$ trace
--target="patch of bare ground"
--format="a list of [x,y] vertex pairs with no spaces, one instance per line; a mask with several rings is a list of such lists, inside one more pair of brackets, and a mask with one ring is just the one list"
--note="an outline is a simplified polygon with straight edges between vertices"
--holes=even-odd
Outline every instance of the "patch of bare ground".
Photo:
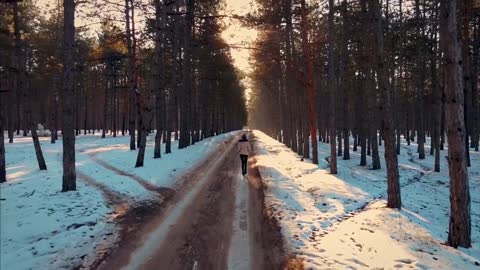
[[286,270],[304,270],[304,266],[303,259],[295,257],[296,256],[290,256],[285,262],[281,269]]
[[[145,236],[151,233],[165,217],[166,213],[180,201],[196,183],[197,180],[202,178],[205,174],[205,169],[211,166],[217,160],[213,157],[218,157],[224,151],[226,146],[234,141],[235,137],[228,141],[224,142],[201,161],[186,172],[177,179],[174,189],[170,189],[158,192],[162,195],[163,200],[154,201],[150,201],[132,206],[125,214],[117,219],[119,231],[119,236],[114,246],[110,246],[106,252],[97,256],[96,261],[87,268],[89,269],[119,269],[123,266],[128,264],[132,252],[142,245]],[[129,176],[128,173],[121,172],[120,175]],[[154,188],[158,191],[162,189]]]
[[172,270],[189,269],[193,269],[195,264],[196,269],[222,270],[227,268],[228,249],[232,232],[232,221],[234,210],[234,201],[235,196],[233,188],[233,180],[235,175],[232,171],[232,166],[234,166],[236,159],[232,149],[220,166],[214,173],[208,175],[207,184],[203,187],[201,193],[194,199],[195,203],[189,207],[168,234],[164,245],[156,252],[162,256],[157,256],[142,266],[142,269],[167,269]]
[[[130,200],[124,199],[122,195],[112,190],[105,185],[97,181],[93,178],[81,172],[77,171],[79,179],[100,190],[104,197],[107,205],[110,205],[113,210],[109,215],[110,222],[114,222],[119,225],[115,236],[120,237],[117,239],[105,239],[96,245],[95,250],[95,257],[92,262],[88,262],[75,268],[76,269],[94,269],[98,267],[104,259],[108,257],[115,248],[115,246],[124,241],[131,241],[134,236],[132,232],[150,219],[161,210],[162,200],[160,199],[144,201],[134,204]],[[162,188],[161,194],[164,201],[171,197],[175,193],[173,190],[166,188]],[[112,248],[112,243],[117,242]],[[110,232],[110,236],[115,235]]]
[[[184,202],[187,196],[193,196],[192,190],[198,190],[192,201],[168,229],[162,239],[153,250],[152,256],[146,256],[142,264],[134,269],[164,269],[173,270],[196,269],[221,270],[228,269],[227,262],[232,233],[232,224],[235,211],[235,188],[234,181],[238,181],[240,162],[235,146],[236,137],[218,147],[200,163],[178,179],[177,187],[166,200],[145,202],[132,207],[123,215],[116,218],[120,229],[119,238],[115,245],[99,256],[89,269],[120,269],[125,266],[129,266],[134,255],[160,226],[167,226],[169,217],[179,203]],[[277,220],[268,214],[265,208],[264,187],[254,158],[250,158],[248,182],[249,189],[248,214],[248,222],[251,270],[303,269],[303,261],[285,253],[283,236]]]

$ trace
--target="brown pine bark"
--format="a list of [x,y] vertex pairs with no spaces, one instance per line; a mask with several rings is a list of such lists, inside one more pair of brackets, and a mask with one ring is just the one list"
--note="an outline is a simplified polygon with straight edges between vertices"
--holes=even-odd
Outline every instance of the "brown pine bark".
[[[3,110],[0,109],[0,179],[0,183],[6,182],[6,168],[5,155],[4,134],[4,127],[5,119],[3,114]],[[0,91],[0,108],[4,105],[3,98],[4,93],[1,93],[4,91]]]
[[118,117],[117,110],[118,112],[117,105],[117,89],[116,82],[117,84],[116,71],[117,73],[116,69],[115,64],[113,64],[112,69],[113,76],[112,87],[112,133],[113,137],[117,137],[117,115]]
[[416,46],[417,61],[416,64],[417,85],[416,102],[416,112],[418,122],[417,125],[417,131],[418,135],[417,139],[418,147],[419,159],[425,159],[425,146],[424,148],[425,140],[424,113],[424,103],[425,71],[424,51],[423,36],[423,20],[421,19],[420,8],[420,4],[419,0],[415,0],[415,10],[417,26],[417,30],[416,34],[418,40]]
[[[178,68],[179,45],[179,41],[178,37],[179,33],[179,27],[177,22],[176,17],[173,17],[170,22],[173,26],[173,32],[171,37],[172,49],[172,69],[173,71],[171,77],[168,101],[168,109],[166,121],[167,134],[166,139],[165,153],[167,154],[171,153],[172,131],[175,131],[175,141],[178,138],[176,124],[178,120],[178,110],[177,106],[178,86],[177,72]],[[175,11],[174,5],[169,5],[172,7],[167,11]]]
[[154,151],[154,158],[161,158],[161,146],[162,142],[161,138],[163,133],[162,109],[164,94],[163,84],[164,76],[163,52],[162,47],[162,28],[165,21],[164,11],[165,7],[161,5],[160,0],[154,0],[155,12],[155,56],[155,62],[156,76],[154,79],[155,96],[156,130],[155,142]]
[[349,34],[348,17],[348,13],[347,2],[343,0],[342,6],[343,26],[342,57],[342,73],[343,111],[342,110],[343,118],[343,160],[350,160],[350,137],[349,135],[350,121],[351,95],[350,97],[351,87],[350,83],[351,75],[350,68],[349,53],[348,46],[349,40],[347,36]]
[[[434,153],[435,157],[434,170],[436,172],[440,172],[440,142],[441,124],[442,94],[445,86],[441,83],[439,83],[438,75],[439,71],[437,68],[438,58],[438,50],[444,51],[443,45],[434,44],[431,56],[431,71],[433,103],[433,131],[432,140],[435,152]],[[436,31],[438,25],[438,9],[435,10],[434,27]],[[437,40],[437,31],[434,34],[432,39]],[[441,66],[440,70],[444,70]]]
[[60,58],[61,51],[59,45],[61,41],[60,39],[61,33],[61,22],[60,22],[62,10],[61,1],[57,0],[56,3],[56,22],[55,43],[57,44],[55,47],[54,58],[56,58],[55,63],[55,67],[52,78],[53,82],[52,89],[52,93],[50,107],[50,116],[51,142],[52,144],[56,143],[57,138],[58,124],[58,115],[60,84],[60,73],[61,71],[57,62]]
[[[377,123],[376,110],[379,104],[377,104],[377,90],[374,81],[372,72],[368,72],[367,78],[368,96],[367,101],[368,99],[368,107],[369,115],[368,119],[369,123],[369,142],[371,145],[372,169],[377,170],[381,169],[380,159],[379,152]],[[373,63],[369,64],[372,65]]]
[[[89,88],[87,84],[84,88],[84,116],[83,121],[84,135],[88,134],[87,133],[88,125],[88,103],[89,95],[88,90]],[[87,78],[87,83],[88,81],[88,76]]]
[[472,131],[472,138],[471,147],[475,148],[475,151],[479,151],[480,128],[479,95],[479,86],[478,82],[480,81],[480,26],[480,16],[477,16],[475,23],[474,21],[473,37],[472,48],[473,46],[472,63],[472,125],[471,127]]
[[461,12],[459,9],[460,18],[463,24],[462,32],[462,49],[463,75],[464,107],[465,140],[466,150],[465,152],[467,161],[467,166],[470,168],[471,164],[469,148],[469,139],[471,126],[470,123],[471,114],[468,100],[471,100],[470,94],[471,90],[472,82],[471,74],[470,51],[470,41],[469,20],[470,14],[469,10],[470,6],[470,1],[465,0],[460,2],[458,8],[461,8]]
[[[369,123],[367,115],[368,115],[368,97],[363,93],[366,93],[369,86],[367,82],[368,74],[368,55],[367,51],[368,45],[368,41],[367,34],[364,34],[358,37],[360,44],[359,52],[360,70],[360,76],[359,81],[360,89],[358,95],[360,102],[359,106],[360,108],[359,112],[360,128],[360,132],[359,136],[361,151],[360,162],[360,166],[367,166],[367,156],[370,153],[369,142],[367,142],[369,131],[368,132]],[[361,16],[362,24],[366,29],[368,26],[368,17],[366,5],[366,0],[360,0],[361,12]]]
[[381,95],[380,115],[383,115],[383,132],[385,143],[385,156],[387,171],[387,182],[388,186],[387,190],[388,194],[387,203],[387,207],[392,208],[401,208],[401,199],[399,179],[398,158],[395,149],[395,144],[394,123],[392,114],[391,103],[392,105],[391,96],[392,90],[388,76],[387,66],[385,60],[383,30],[381,18],[381,8],[378,0],[369,0],[371,10],[372,8],[373,22],[374,46],[376,53],[376,69],[378,80],[378,85]]
[[[144,165],[144,159],[146,147],[146,139],[148,131],[148,127],[150,124],[149,122],[139,121],[139,124],[141,124],[140,128],[139,126],[138,143],[138,152],[135,167],[143,167]],[[136,96],[137,104],[137,108],[142,108],[143,111],[143,115],[141,110],[139,113],[140,115],[140,119],[148,115],[149,110],[147,105],[143,103],[143,97],[138,91],[137,94],[137,98]],[[152,118],[153,120],[153,116],[152,114]]]
[[330,174],[337,174],[337,166],[336,143],[336,121],[335,117],[336,105],[335,82],[335,71],[334,48],[335,44],[334,35],[334,0],[329,0],[328,28],[328,36],[329,40],[328,57],[329,61],[328,70],[328,88],[330,92],[330,144]]
[[18,6],[18,2],[13,2],[14,18],[15,47],[15,68],[16,72],[15,81],[15,92],[21,93],[23,94],[23,98],[26,102],[25,111],[25,115],[27,124],[27,128],[31,131],[32,138],[36,155],[38,165],[40,170],[48,170],[45,162],[36,130],[37,128],[34,122],[32,115],[32,111],[34,99],[32,97],[28,98],[29,91],[27,91],[32,89],[25,89],[25,85],[27,81],[27,75],[25,53],[25,47],[21,39],[20,34],[19,13]]
[[[143,107],[143,102],[138,99],[142,97],[139,87],[139,74],[137,56],[137,40],[135,26],[135,9],[134,0],[130,0],[130,8],[131,13],[130,17],[131,25],[131,38],[132,44],[131,42],[132,47],[131,62],[132,66],[133,86],[135,96],[136,106],[137,128],[138,130],[137,145],[140,145],[142,139],[140,133],[143,127],[146,131],[148,126],[143,126],[146,124],[144,121],[142,112],[148,108],[148,106]],[[144,135],[147,136],[146,132]]]
[[295,151],[296,145],[296,136],[294,119],[295,119],[294,113],[293,102],[291,102],[291,97],[294,96],[294,88],[291,77],[292,73],[292,33],[293,29],[292,16],[292,5],[291,0],[286,0],[285,17],[286,21],[285,46],[285,68],[286,72],[285,77],[285,101],[287,105],[286,111],[287,110],[286,114],[288,117],[288,121],[287,132],[285,132],[287,142],[287,146],[291,148]]
[[74,119],[75,94],[74,83],[74,66],[73,53],[75,37],[75,28],[74,23],[75,15],[75,5],[74,0],[64,0],[64,62],[63,85],[63,110],[62,117],[63,123],[62,127],[63,137],[63,173],[62,190],[63,192],[76,190],[75,148]]
[[463,83],[461,45],[461,37],[458,33],[457,15],[456,13],[458,0],[440,0],[440,6],[441,14],[440,16],[441,28],[440,32],[442,41],[445,45],[443,63],[445,74],[445,112],[447,135],[450,184],[450,196],[451,212],[449,228],[449,233],[447,243],[453,247],[471,247],[471,241],[470,196],[467,168],[465,139],[466,135],[464,119],[463,100]]
[[[305,84],[308,103],[308,112],[310,135],[312,146],[312,164],[318,164],[318,158],[317,135],[316,118],[314,102],[315,102],[315,95],[313,87],[313,62],[308,41],[308,37],[307,26],[308,28],[306,5],[305,0],[301,0],[302,18],[302,23],[301,21],[302,28],[301,32],[302,38],[302,44],[303,52],[306,63],[306,71]],[[309,144],[307,133],[303,144]],[[306,155],[309,155],[308,151],[304,151]],[[309,148],[305,146],[306,150]]]
[[136,133],[135,135],[136,112],[135,108],[136,102],[136,95],[135,70],[134,66],[135,64],[135,58],[133,50],[132,39],[131,23],[130,10],[130,0],[125,0],[125,15],[126,23],[125,22],[126,29],[126,37],[128,52],[128,59],[127,68],[128,76],[129,106],[129,123],[130,145],[130,150],[136,150]]
[[191,132],[192,110],[192,76],[192,33],[194,26],[195,0],[187,0],[186,5],[185,28],[183,44],[184,48],[183,65],[183,84],[182,95],[180,99],[180,137],[179,148],[181,149],[190,145],[191,141],[191,137],[190,132]]
[[102,133],[102,138],[105,138],[106,134],[108,131],[108,111],[109,105],[108,107],[109,93],[109,85],[108,76],[106,76],[105,79],[105,91],[104,95],[103,114],[103,121],[102,126],[103,124]]

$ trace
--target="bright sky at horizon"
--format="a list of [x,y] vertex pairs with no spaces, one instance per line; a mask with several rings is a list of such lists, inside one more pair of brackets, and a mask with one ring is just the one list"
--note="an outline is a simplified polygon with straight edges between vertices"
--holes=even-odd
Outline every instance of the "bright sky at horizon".
[[[232,56],[235,62],[235,65],[243,72],[250,72],[249,55],[249,50],[245,48],[253,41],[254,41],[257,35],[257,30],[248,28],[242,26],[238,19],[234,19],[226,16],[225,21],[227,26],[225,30],[222,34],[222,36],[228,44],[232,45]],[[254,0],[224,0],[226,3],[226,14],[243,16],[254,10]],[[44,9],[53,7],[57,0],[37,0],[38,6]],[[90,21],[86,22],[82,19],[78,19],[76,25],[80,26],[92,23]]]
[[[238,20],[230,17],[225,17],[226,28],[222,35],[222,36],[228,44],[232,46],[231,53],[235,66],[243,73],[248,76],[251,71],[251,67],[249,59],[250,55],[250,50],[246,48],[257,38],[257,30],[244,27]],[[255,0],[224,0],[226,4],[225,14],[230,15],[236,15],[243,16],[250,12],[254,11],[255,5]],[[47,6],[54,7],[57,1],[58,0],[37,0],[37,5],[46,11]],[[90,28],[95,27],[95,18],[93,25],[91,21],[92,19],[90,16],[87,21],[83,18],[77,19],[76,26],[90,25]],[[246,77],[243,82],[247,88],[247,98],[250,91],[249,86],[248,77]],[[137,15],[137,19],[141,20],[140,16]]]
[[[252,90],[248,75],[251,71],[250,56],[250,50],[246,48],[257,38],[258,31],[254,29],[243,27],[240,22],[234,19],[226,19],[227,27],[223,33],[222,36],[231,47],[231,52],[234,63],[237,68],[246,75],[243,81],[246,88],[247,105],[250,98],[250,94]],[[243,16],[255,10],[255,0],[225,0],[227,5],[227,12],[231,11],[232,14]]]
[[[251,68],[249,61],[250,51],[244,47],[249,47],[249,44],[255,40],[257,36],[257,30],[244,27],[235,19],[227,19],[226,22],[228,26],[222,35],[228,44],[232,45],[232,57],[234,58],[235,64],[242,72],[249,72]],[[227,12],[242,16],[254,10],[254,0],[225,0],[227,5]]]

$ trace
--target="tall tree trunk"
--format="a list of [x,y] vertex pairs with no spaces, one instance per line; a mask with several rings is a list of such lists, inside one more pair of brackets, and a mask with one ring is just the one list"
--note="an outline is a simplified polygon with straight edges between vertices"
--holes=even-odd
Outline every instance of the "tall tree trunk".
[[458,34],[457,9],[458,0],[440,0],[440,7],[441,12],[440,21],[440,31],[442,41],[445,45],[444,57],[443,61],[445,78],[445,101],[448,150],[448,155],[450,182],[450,196],[451,212],[447,245],[455,247],[461,246],[467,248],[471,246],[471,229],[470,206],[470,198],[466,156],[465,139],[466,133],[464,120],[463,99],[463,83],[461,46],[461,35]]
[[368,91],[369,125],[370,125],[369,130],[369,142],[371,145],[372,169],[377,170],[381,169],[381,165],[380,161],[378,140],[377,119],[376,114],[379,112],[376,112],[377,107],[377,91],[373,77],[373,73],[372,75],[370,71],[367,78],[368,86],[369,90]]
[[57,122],[58,100],[58,94],[57,96],[58,90],[59,80],[54,77],[56,77],[60,76],[58,75],[54,75],[53,90],[50,106],[51,112],[51,125],[50,123],[51,132],[50,137],[51,135],[51,143],[54,144],[56,143],[57,126]]
[[112,118],[112,129],[113,137],[117,137],[117,116],[118,112],[117,105],[117,90],[116,83],[117,77],[116,79],[116,74],[115,63],[113,66],[113,73],[112,92],[112,111],[113,109]]
[[350,114],[349,112],[351,99],[350,95],[351,89],[350,81],[352,77],[351,75],[349,63],[349,51],[348,47],[349,41],[348,35],[350,32],[349,26],[348,9],[348,4],[346,0],[342,2],[341,14],[342,12],[343,21],[342,50],[342,73],[343,111],[342,110],[343,118],[343,145],[344,143],[343,152],[343,160],[349,160],[350,158],[349,132],[350,124]]
[[424,102],[425,72],[424,53],[423,32],[423,20],[421,19],[420,6],[419,0],[415,0],[415,10],[417,26],[417,42],[416,46],[417,60],[416,64],[417,80],[416,107],[417,109],[416,114],[418,118],[417,129],[418,135],[417,139],[418,147],[419,159],[425,159],[425,146],[424,148],[425,140],[424,113],[423,105],[424,107]]
[[471,147],[475,148],[475,151],[479,151],[480,128],[480,124],[479,119],[480,119],[479,102],[479,86],[478,82],[480,81],[480,27],[480,16],[477,16],[473,31],[473,37],[472,72],[472,128],[472,143]]
[[185,27],[184,40],[183,79],[183,84],[180,112],[180,139],[179,148],[181,149],[190,145],[191,120],[192,120],[192,83],[191,79],[192,77],[192,48],[191,42],[194,23],[195,0],[186,0],[186,6]]
[[[88,88],[89,90],[88,84],[85,88],[84,86],[84,95],[85,93],[84,100],[84,117],[83,121],[84,131],[84,135],[88,134],[87,133],[88,114]],[[87,79],[88,81],[88,78]]]
[[[135,90],[136,106],[137,128],[139,131],[137,142],[138,146],[140,144],[142,139],[140,135],[141,130],[145,125],[143,117],[145,114],[141,113],[149,107],[145,104],[145,108],[143,102],[138,99],[142,97],[139,87],[139,74],[137,58],[137,42],[135,26],[135,9],[134,0],[130,0],[130,7],[131,15],[130,19],[131,23],[131,28],[132,52],[131,59],[133,71],[132,76],[133,74],[133,85]],[[145,126],[145,131],[147,131],[148,125]],[[143,135],[147,136],[147,132]]]
[[33,89],[26,89],[25,85],[28,79],[27,75],[26,64],[26,49],[20,37],[20,32],[21,32],[18,15],[19,17],[18,3],[15,1],[13,5],[14,9],[14,22],[15,44],[15,68],[16,72],[15,81],[15,92],[21,93],[23,94],[23,98],[28,104],[24,106],[27,125],[28,129],[30,129],[35,151],[38,164],[40,170],[47,170],[47,168],[43,155],[37,133],[36,127],[33,118],[32,113],[34,98],[28,97],[28,93]]
[[[358,95],[360,100],[360,108],[359,117],[361,122],[360,137],[361,154],[360,161],[360,166],[367,166],[367,155],[370,155],[370,140],[367,141],[369,133],[368,109],[369,100],[366,94],[370,86],[369,86],[367,78],[368,78],[368,55],[367,51],[368,45],[368,39],[366,33],[359,36],[360,46],[359,50],[360,58],[360,68],[359,83],[360,87]],[[360,3],[362,17],[361,15],[362,24],[360,24],[366,28],[368,28],[368,17],[366,5],[366,0],[361,0]]]
[[[139,121],[139,124],[141,124],[138,129],[139,130],[138,139],[139,137],[138,146],[138,152],[135,167],[143,167],[144,165],[144,159],[146,147],[147,128],[150,126],[150,123],[145,121]],[[148,106],[144,104],[142,95],[138,91],[137,94],[137,98],[136,96],[137,104],[137,108],[142,108],[143,112],[143,116],[141,111],[139,112],[140,116],[139,115],[140,119],[141,119],[147,116],[149,111]],[[153,119],[153,114],[152,117]]]
[[[340,126],[339,129],[337,131],[337,143],[338,147],[337,156],[341,157],[343,153],[342,144],[343,140],[342,139],[342,130],[343,130]],[[340,98],[339,98],[340,100],[342,99]]]
[[286,17],[285,50],[285,71],[286,69],[285,80],[286,80],[285,85],[286,86],[285,93],[286,97],[284,102],[286,102],[288,119],[289,120],[286,134],[287,140],[287,146],[295,151],[297,145],[296,142],[295,123],[294,108],[292,100],[287,100],[287,98],[291,98],[295,99],[294,95],[294,89],[291,76],[293,72],[292,69],[293,65],[292,54],[292,37],[293,33],[292,12],[292,0],[286,0],[285,17]]
[[[442,97],[444,90],[444,86],[443,82],[438,83],[438,76],[439,70],[437,69],[438,55],[439,57],[438,48],[442,53],[444,50],[444,46],[441,44],[439,45],[435,43],[432,51],[431,58],[432,87],[433,103],[433,133],[432,140],[435,152],[435,157],[434,172],[440,172],[440,154],[441,156],[440,147],[441,117],[441,110],[442,108],[441,103]],[[433,40],[438,40],[437,32],[438,20],[438,9],[435,9],[434,14],[434,26],[435,32],[433,35]],[[443,71],[441,71],[441,78],[444,78]],[[443,69],[440,65],[440,70],[443,70]]]
[[376,56],[376,70],[378,78],[378,85],[380,90],[382,107],[380,105],[380,115],[383,115],[383,125],[385,145],[385,156],[387,171],[388,192],[387,207],[392,208],[401,208],[401,199],[399,179],[398,158],[395,149],[395,143],[394,124],[391,106],[392,103],[391,98],[392,90],[388,76],[385,60],[384,45],[383,30],[381,16],[381,8],[378,0],[369,0],[371,5],[374,25],[372,27],[374,35]]
[[[80,99],[79,94],[81,87],[76,84],[75,83],[74,88],[75,98],[74,96],[75,104],[75,108],[74,112],[75,116],[75,136],[79,135],[80,133],[79,127],[80,129],[79,122],[79,101]],[[76,81],[78,77],[76,75],[78,75],[74,73],[74,81]],[[75,88],[78,87],[78,90]]]
[[[5,155],[4,134],[4,125],[5,121],[4,114],[4,110],[0,109],[0,183],[6,182],[6,166]],[[3,107],[4,105],[3,98],[3,94],[0,90],[0,108],[4,108]]]
[[[57,67],[61,65],[55,65],[58,66],[54,69],[53,76],[52,98],[51,109],[51,143],[54,144],[58,138],[57,136],[58,128],[58,115],[60,84],[60,76],[61,70]],[[61,52],[60,48],[61,28],[61,15],[63,14],[61,6],[61,0],[56,0],[56,21],[55,44],[56,42],[54,54],[57,62],[60,58]]]
[[63,177],[62,192],[76,190],[76,179],[75,156],[75,137],[73,124],[75,95],[74,90],[74,69],[73,50],[75,38],[75,28],[74,23],[75,15],[75,5],[74,0],[64,0],[64,59],[63,90],[63,123],[62,127],[63,137]]
[[462,44],[463,46],[462,51],[463,73],[463,77],[464,105],[463,103],[464,109],[465,138],[466,151],[465,151],[467,162],[467,166],[470,167],[471,166],[469,146],[470,124],[470,119],[469,104],[468,100],[471,88],[471,84],[472,82],[471,78],[470,57],[470,49],[469,45],[470,41],[469,24],[469,6],[471,1],[466,0],[459,2],[462,3],[458,6],[463,9],[459,13],[463,22],[463,36]]
[[108,75],[105,79],[105,89],[103,109],[103,119],[102,138],[105,138],[106,134],[108,131],[108,111],[109,105],[108,107],[109,101],[108,103],[109,97],[109,84]]
[[129,103],[129,123],[130,145],[130,150],[136,150],[136,136],[135,132],[136,114],[135,108],[136,100],[136,90],[137,92],[135,81],[135,67],[134,69],[135,61],[135,57],[133,51],[132,38],[130,10],[130,0],[125,0],[125,12],[124,10],[126,21],[126,36],[128,52],[128,61],[127,65],[128,79]]
[[336,107],[335,79],[335,69],[334,48],[335,44],[334,35],[334,0],[329,0],[328,30],[329,45],[328,52],[329,65],[328,66],[328,88],[330,92],[330,151],[330,174],[337,174],[337,166],[336,143],[336,121],[335,117]]
[[[305,0],[301,0],[302,18],[301,28],[302,42],[303,52],[306,64],[306,75],[305,80],[306,91],[308,102],[308,113],[309,119],[310,135],[312,146],[312,164],[318,164],[318,156],[317,137],[316,116],[314,104],[315,100],[315,95],[313,85],[313,61],[310,50],[310,47],[308,43],[308,30],[307,13]],[[309,145],[308,136],[307,134],[305,142],[304,143]],[[303,153],[308,155],[308,153]]]
[[156,116],[155,115],[156,123],[156,131],[154,151],[154,158],[161,158],[161,145],[162,143],[161,138],[163,133],[162,118],[162,109],[164,94],[163,84],[164,82],[164,68],[163,61],[162,38],[162,28],[165,21],[165,16],[163,15],[165,11],[165,7],[161,5],[160,0],[154,0],[155,10],[155,62],[156,76],[154,79],[154,86],[156,94],[155,110]]
[[19,62],[22,57],[22,45],[19,13],[20,13],[17,1],[13,1],[13,13],[14,35],[14,52],[11,56],[12,64],[15,70],[16,86],[12,91],[8,92],[9,96],[9,102],[5,105],[7,105],[7,109],[8,123],[7,129],[8,133],[9,143],[13,143],[14,135],[15,121],[19,119],[15,119],[14,107],[17,102],[17,96],[20,92],[23,87],[22,86],[23,81],[19,81],[22,74],[20,69],[23,64]]

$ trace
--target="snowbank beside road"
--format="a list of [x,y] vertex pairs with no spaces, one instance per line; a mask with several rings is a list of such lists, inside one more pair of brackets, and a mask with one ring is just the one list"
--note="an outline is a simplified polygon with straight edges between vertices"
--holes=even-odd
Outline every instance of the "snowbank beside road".
[[[315,269],[368,269],[378,267],[391,268],[412,267],[422,269],[474,269],[480,260],[480,191],[479,175],[480,167],[480,157],[477,152],[472,154],[472,167],[470,171],[472,202],[472,228],[473,248],[456,250],[442,245],[446,238],[449,214],[449,197],[447,167],[446,161],[442,160],[442,169],[444,173],[435,173],[425,169],[433,167],[428,161],[433,157],[427,157],[426,161],[418,162],[414,156],[415,145],[408,146],[404,145],[399,160],[404,208],[400,211],[385,208],[386,188],[386,173],[384,169],[375,171],[359,166],[359,153],[351,152],[351,160],[346,161],[338,159],[338,175],[329,175],[325,158],[330,154],[329,144],[319,144],[319,155],[320,165],[300,161],[300,157],[282,144],[259,131],[255,131],[257,163],[266,187],[265,200],[267,209],[279,222],[289,250],[304,261],[305,266]],[[382,168],[386,167],[382,159]]]

